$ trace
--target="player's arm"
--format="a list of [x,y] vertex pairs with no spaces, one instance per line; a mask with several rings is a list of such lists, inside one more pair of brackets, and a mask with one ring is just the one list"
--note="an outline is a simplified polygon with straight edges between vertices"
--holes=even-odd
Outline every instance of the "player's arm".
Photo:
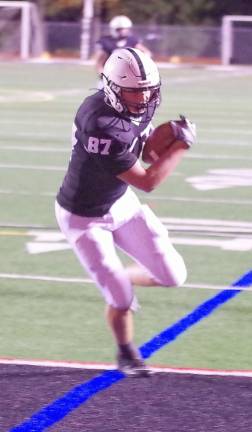
[[150,192],[158,186],[169,176],[170,176],[182,158],[188,147],[183,141],[179,141],[177,140],[166,150],[159,159],[154,162],[146,169],[142,166],[140,162],[138,161],[128,170],[118,175],[118,178],[131,185],[146,192]]
[[[120,174],[118,177],[122,180],[134,186],[147,192],[149,192],[153,190],[169,176],[170,176],[182,158],[186,150],[190,148],[194,143],[196,139],[196,129],[195,124],[191,122],[184,116],[180,116],[180,120],[169,122],[172,130],[172,141],[167,147],[166,143],[165,136],[157,135],[158,139],[163,139],[163,150],[160,154],[147,169],[141,166],[140,162],[138,161],[127,171]],[[168,132],[165,125],[164,131]]]

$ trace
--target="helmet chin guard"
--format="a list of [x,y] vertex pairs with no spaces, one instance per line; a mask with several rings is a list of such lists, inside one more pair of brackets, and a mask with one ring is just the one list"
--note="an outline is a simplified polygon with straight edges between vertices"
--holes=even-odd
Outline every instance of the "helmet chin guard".
[[118,112],[131,114],[128,109],[127,106],[122,97],[122,90],[124,89],[128,91],[138,91],[151,90],[151,95],[148,102],[139,104],[136,103],[135,106],[139,105],[139,109],[144,112],[145,108],[147,110],[150,103],[155,104],[155,107],[159,105],[160,101],[160,87],[161,85],[160,76],[156,65],[150,57],[137,49],[129,48],[122,48],[114,51],[105,63],[103,73],[103,79],[105,98],[105,102],[114,108]]

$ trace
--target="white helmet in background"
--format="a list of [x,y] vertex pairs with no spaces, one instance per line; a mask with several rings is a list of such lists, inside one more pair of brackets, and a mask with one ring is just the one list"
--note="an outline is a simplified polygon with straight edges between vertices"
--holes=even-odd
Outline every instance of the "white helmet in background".
[[109,24],[110,32],[113,37],[123,36],[127,36],[129,32],[132,27],[132,22],[128,17],[123,15],[118,15],[120,16],[115,16],[110,22]]
[[128,111],[121,94],[121,89],[127,89],[127,91],[139,89],[140,91],[147,90],[151,90],[149,101],[140,105],[139,107],[140,111],[147,109],[150,104],[154,104],[154,107],[158,106],[160,102],[160,88],[161,84],[159,72],[157,67],[153,60],[149,56],[138,49],[128,47],[115,50],[105,63],[102,76],[103,76],[104,91],[106,96],[105,101],[120,113]]

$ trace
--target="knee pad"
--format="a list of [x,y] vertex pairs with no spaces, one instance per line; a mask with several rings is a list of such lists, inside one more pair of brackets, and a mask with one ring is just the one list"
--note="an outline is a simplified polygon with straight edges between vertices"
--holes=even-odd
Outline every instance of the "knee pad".
[[187,271],[186,267],[182,258],[180,256],[180,260],[173,266],[170,265],[163,270],[161,277],[159,276],[160,281],[163,286],[170,287],[176,287],[180,286],[184,284],[187,278]]
[[111,295],[109,300],[107,296],[106,298],[107,302],[116,309],[124,310],[125,311],[130,310],[134,312],[136,312],[138,311],[140,307],[137,299],[135,295],[134,295],[133,299],[129,302],[125,301],[120,301],[113,299]]

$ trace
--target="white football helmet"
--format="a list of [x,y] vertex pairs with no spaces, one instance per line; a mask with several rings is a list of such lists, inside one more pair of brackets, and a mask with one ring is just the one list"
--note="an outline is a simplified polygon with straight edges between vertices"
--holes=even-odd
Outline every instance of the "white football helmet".
[[160,88],[161,84],[159,72],[157,67],[153,60],[149,56],[138,49],[128,47],[115,50],[110,56],[106,62],[102,73],[105,96],[105,101],[117,111],[121,113],[127,113],[128,111],[127,106],[122,97],[122,88],[128,91],[145,90],[150,90],[150,96],[147,102],[136,105],[141,113],[146,110],[151,103],[156,108],[160,102]]
[[[126,16],[122,15],[117,15],[119,16],[115,16],[109,23],[110,32],[113,37],[117,37],[120,35],[127,35],[133,25],[131,20]],[[126,30],[126,32],[123,31]]]

